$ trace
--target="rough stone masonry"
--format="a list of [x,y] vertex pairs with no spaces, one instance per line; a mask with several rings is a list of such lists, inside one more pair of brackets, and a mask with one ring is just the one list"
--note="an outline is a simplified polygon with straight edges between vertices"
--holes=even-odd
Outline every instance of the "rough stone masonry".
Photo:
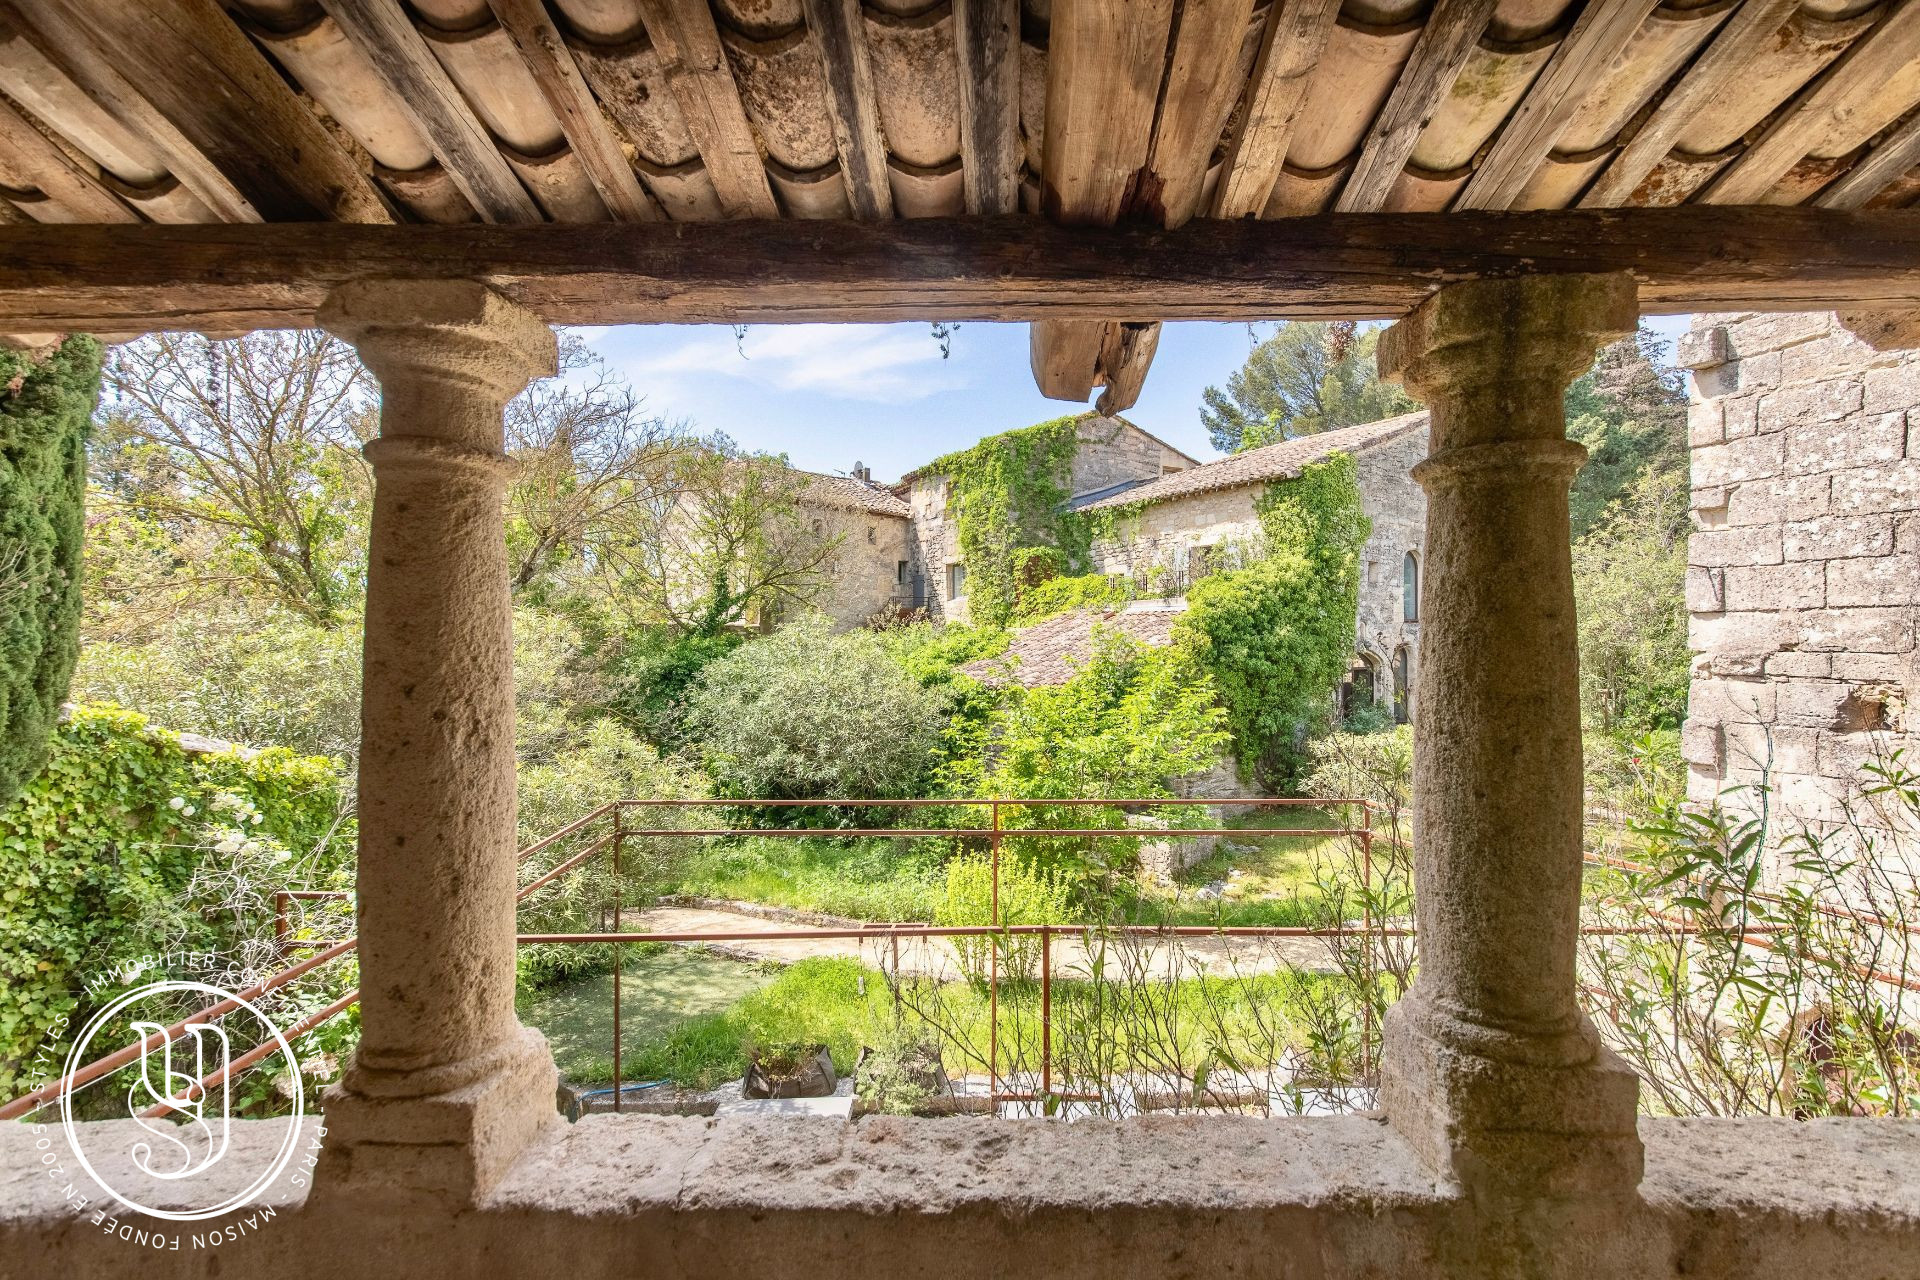
[[1884,830],[1890,821],[1858,787],[1862,765],[1904,746],[1911,764],[1920,764],[1920,721],[1914,705],[1920,671],[1920,350],[1875,350],[1829,314],[1702,314],[1679,344],[1678,362],[1693,372],[1689,423],[1693,522],[1686,589],[1694,663],[1683,745],[1691,799],[1756,813],[1767,782],[1772,845],[1804,827],[1825,835],[1857,825]]

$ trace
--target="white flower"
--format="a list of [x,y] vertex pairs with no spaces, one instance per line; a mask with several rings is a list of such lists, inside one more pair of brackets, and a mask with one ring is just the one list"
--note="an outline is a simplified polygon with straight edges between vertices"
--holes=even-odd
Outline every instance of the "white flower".
[[182,797],[176,796],[169,799],[168,804],[169,808],[176,811],[182,811],[187,802]]
[[250,822],[256,825],[260,824],[263,820],[264,815],[256,810],[250,817]]

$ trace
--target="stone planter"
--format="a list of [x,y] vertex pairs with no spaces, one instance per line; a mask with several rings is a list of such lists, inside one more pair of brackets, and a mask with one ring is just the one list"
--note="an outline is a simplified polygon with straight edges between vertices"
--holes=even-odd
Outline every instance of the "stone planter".
[[830,1053],[825,1046],[804,1046],[791,1059],[771,1058],[764,1062],[759,1051],[754,1051],[743,1081],[742,1096],[749,1099],[822,1097],[832,1096],[838,1081]]

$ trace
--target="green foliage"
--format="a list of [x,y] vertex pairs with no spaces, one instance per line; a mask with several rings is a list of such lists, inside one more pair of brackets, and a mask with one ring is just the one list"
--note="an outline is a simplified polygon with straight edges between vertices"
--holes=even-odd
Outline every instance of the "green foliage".
[[1299,478],[1272,485],[1257,505],[1268,540],[1268,554],[1245,569],[1210,575],[1189,589],[1189,608],[1176,625],[1176,641],[1191,648],[1214,683],[1227,710],[1236,752],[1243,769],[1267,779],[1283,772],[1304,734],[1330,717],[1333,693],[1351,661],[1358,605],[1359,553],[1371,528],[1360,504],[1355,462],[1343,453],[1307,467]]
[[1200,417],[1215,448],[1230,453],[1335,428],[1370,422],[1417,407],[1397,386],[1378,381],[1374,357],[1376,332],[1358,332],[1351,322],[1288,322],[1254,348],[1243,367],[1229,377],[1225,393],[1211,385],[1204,390]]
[[986,438],[970,448],[936,459],[923,470],[948,478],[947,511],[956,524],[959,552],[966,566],[968,615],[977,623],[1001,627],[1013,616],[1021,591],[1032,583],[1084,564],[1092,537],[1087,519],[1065,509],[1071,482],[1071,466],[1078,448],[1079,416],[1068,416]]
[[77,659],[81,608],[85,445],[88,421],[99,393],[101,346],[91,337],[75,334],[41,363],[0,348],[0,744],[0,804],[18,794],[47,759],[48,743]]
[[[1035,866],[1017,857],[1002,858],[999,870],[999,922],[1003,925],[1061,924],[1076,921],[1074,882],[1061,872]],[[935,907],[934,922],[942,926],[974,926],[994,923],[994,866],[989,854],[969,854],[947,862],[943,892]],[[991,936],[956,937],[951,941],[962,970],[972,982],[986,982],[990,973],[990,958],[996,945],[1000,950],[1000,977],[1011,981],[1026,980],[1036,976],[1040,945],[1037,936],[1012,935],[997,939]]]
[[[1686,399],[1679,372],[1664,362],[1661,342],[1645,329],[1602,350],[1593,368],[1572,384],[1565,396],[1569,438],[1586,446],[1590,454],[1574,481],[1570,497],[1572,532],[1577,542],[1605,520],[1609,508],[1627,498],[1639,478],[1647,472],[1676,473],[1684,478],[1689,465],[1685,423]],[[1672,516],[1671,533],[1683,541],[1687,528],[1685,503]]]
[[946,687],[967,679],[956,671],[959,667],[980,659],[996,657],[1005,652],[1011,641],[1010,635],[1003,629],[952,624],[918,623],[886,629],[879,633],[883,645],[896,662],[925,687]]
[[1123,575],[1088,574],[1079,576],[1052,578],[1022,593],[1013,618],[1016,624],[1027,625],[1073,609],[1090,607],[1113,608],[1122,606],[1134,599],[1135,594],[1131,580]]
[[210,825],[243,826],[249,838],[263,837],[291,855],[270,887],[343,887],[355,829],[340,813],[341,779],[333,761],[273,748],[244,759],[240,754],[192,755],[182,750],[175,734],[149,727],[143,716],[111,707],[80,705],[55,732],[47,765],[0,815],[0,1015],[0,1095],[13,1093],[20,1067],[60,1018],[75,1018],[85,999],[78,983],[176,939],[178,928],[197,946],[213,943],[190,888],[212,852],[206,837]]
[[913,794],[929,767],[943,721],[944,699],[925,687],[892,658],[883,639],[863,630],[835,634],[830,620],[815,614],[751,641],[706,668],[691,691],[685,721],[721,796],[774,799],[895,797]]
[[1394,815],[1410,806],[1413,780],[1413,733],[1411,725],[1401,725],[1384,732],[1353,733],[1341,731],[1316,738],[1308,747],[1309,769],[1301,782],[1302,794],[1333,799],[1358,798],[1372,801]]
[[1688,617],[1685,604],[1687,480],[1685,469],[1649,468],[1640,474],[1572,550],[1579,646],[1582,711],[1589,728],[1605,734],[1630,736],[1655,729],[1677,729],[1685,714],[1689,683]]
[[945,841],[883,838],[839,839],[824,837],[803,839],[750,837],[712,841],[688,857],[679,871],[678,891],[689,895],[754,902],[865,920],[932,920]]

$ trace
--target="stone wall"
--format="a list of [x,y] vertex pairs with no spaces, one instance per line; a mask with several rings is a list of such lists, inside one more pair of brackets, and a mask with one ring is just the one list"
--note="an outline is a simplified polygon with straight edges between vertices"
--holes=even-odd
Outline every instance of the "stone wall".
[[1852,814],[1869,826],[1882,825],[1853,785],[1862,763],[1917,738],[1912,703],[1920,672],[1915,640],[1920,600],[1920,352],[1877,352],[1825,314],[1700,315],[1680,344],[1679,361],[1694,374],[1690,424],[1693,522],[1686,589],[1694,663],[1683,750],[1689,769],[1689,798],[1702,804],[1724,794],[1730,807],[1753,812],[1760,793],[1727,789],[1768,781],[1775,842],[1801,825],[1832,832]]
[[828,534],[838,536],[841,542],[832,566],[833,586],[820,609],[841,626],[858,626],[886,610],[910,606],[910,585],[899,582],[899,564],[909,561],[910,528],[908,519],[880,513],[816,507],[813,517],[822,521]]

